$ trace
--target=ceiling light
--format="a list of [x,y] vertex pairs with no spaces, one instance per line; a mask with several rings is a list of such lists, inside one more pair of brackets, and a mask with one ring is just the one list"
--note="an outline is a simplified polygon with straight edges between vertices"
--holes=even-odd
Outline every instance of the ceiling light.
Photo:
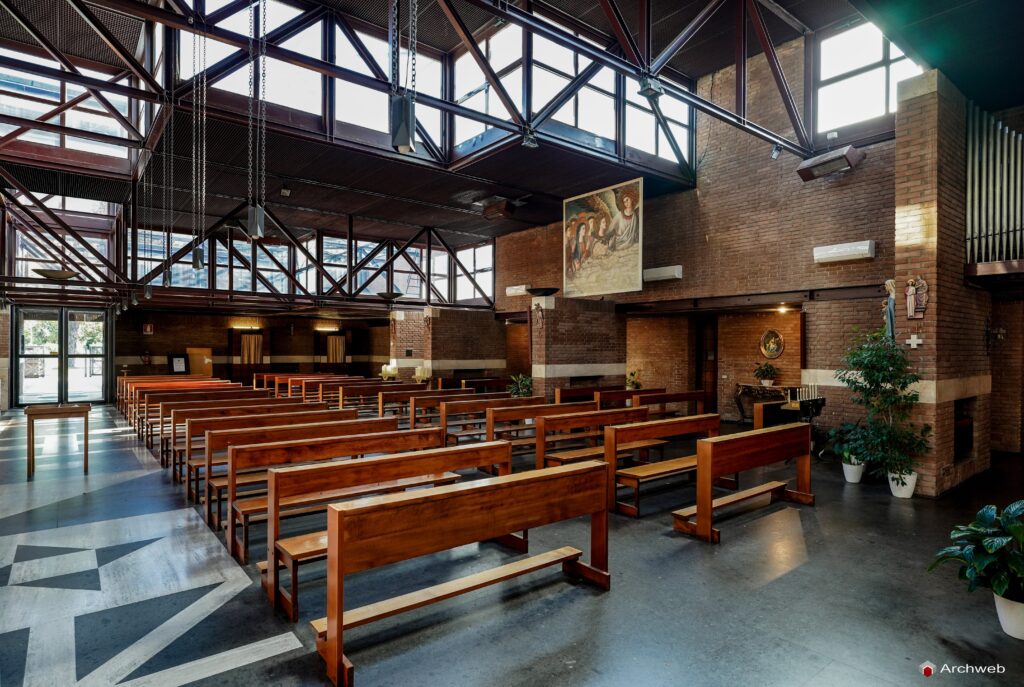
[[131,302],[133,306],[137,306],[138,305],[138,301],[137,292],[133,291],[131,293]]
[[415,128],[415,101],[410,93],[403,94],[391,94],[390,99],[390,130],[392,147],[398,152],[407,154],[415,152],[414,132]]
[[144,298],[148,300],[152,298],[152,284],[146,284],[144,288]]
[[788,312],[788,308],[783,304],[778,307],[777,311],[781,314],[786,314],[784,313]]
[[198,246],[192,250],[192,265],[193,269],[198,271],[204,269],[203,260],[203,250],[202,246]]
[[771,160],[777,160],[783,150],[781,144],[776,143],[772,148],[770,155]]
[[805,160],[799,165],[797,170],[798,174],[805,182],[820,178],[836,172],[852,169],[866,157],[865,153],[851,145],[849,145]]
[[637,93],[646,98],[655,98],[660,97],[663,93],[663,87],[658,79],[651,77],[645,77],[640,80],[640,89]]
[[246,229],[249,237],[255,239],[264,237],[265,223],[265,208],[261,205],[257,204],[248,206],[248,220]]
[[280,190],[280,195],[283,197],[290,197],[291,193],[291,189],[286,185],[288,184],[284,184]]

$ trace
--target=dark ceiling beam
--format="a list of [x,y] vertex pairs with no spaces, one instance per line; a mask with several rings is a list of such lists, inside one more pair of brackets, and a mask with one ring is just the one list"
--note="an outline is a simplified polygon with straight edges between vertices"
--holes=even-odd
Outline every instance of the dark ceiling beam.
[[647,62],[641,55],[641,51],[634,39],[615,0],[599,0],[600,5],[626,58],[638,66],[645,67]]
[[[578,39],[572,34],[558,27],[501,0],[463,0],[467,3],[485,10],[545,38],[579,53],[588,59],[599,62],[619,73],[638,79],[644,78],[644,72],[624,59]],[[810,157],[814,152],[808,147],[792,141],[709,101],[668,81],[660,80],[665,93],[692,106],[696,109],[770,143],[775,144],[803,159]],[[716,9],[725,0],[713,0]],[[113,0],[101,0],[108,3]]]
[[80,277],[91,283],[95,283],[95,280],[84,267],[59,252],[58,248],[49,241],[37,227],[38,218],[29,218],[21,216],[15,208],[7,207],[7,211],[10,213],[9,217],[14,220],[17,229],[25,232],[24,236],[38,246],[56,262],[66,268],[70,267],[79,273]]
[[[184,16],[190,16],[193,14],[191,8],[182,0],[163,0],[163,2],[170,6],[174,10]],[[247,2],[249,0],[242,0],[243,2]]]
[[642,64],[649,64],[652,57],[652,25],[651,0],[637,0],[639,23],[639,46],[641,54]]
[[[65,71],[49,69],[63,75],[68,72],[81,77],[81,73],[76,65],[53,44],[46,37],[10,0],[0,0],[0,4],[12,17],[51,58],[62,66]],[[120,125],[132,136],[142,140],[142,135],[131,121],[126,117],[103,95],[102,90],[112,90],[85,84],[81,84]],[[96,79],[97,84],[107,84],[101,79]],[[53,78],[62,79],[62,75]]]
[[715,12],[725,4],[726,0],[710,0],[689,23],[650,64],[650,73],[657,75],[664,68],[711,17]]
[[734,57],[736,73],[735,80],[735,112],[741,117],[746,118],[747,49],[748,39],[747,27],[748,21],[746,0],[733,0],[735,17],[734,18],[735,27],[734,32]]
[[813,147],[811,143],[795,100],[768,32],[760,6],[755,0],[746,0],[748,13],[763,51],[767,60],[775,82],[798,140],[803,147],[808,148]]
[[802,35],[806,36],[814,31],[811,28],[796,17],[784,7],[774,0],[758,0],[758,2],[780,19]]
[[[83,75],[77,69],[65,71],[36,63],[0,55],[0,66],[10,69],[82,86],[91,92],[94,90],[100,92],[100,97],[105,100],[101,92],[108,92],[148,102],[162,102],[162,95],[122,84],[108,82],[102,79]],[[0,0],[1,5],[7,0]]]
[[[288,294],[282,294],[259,270],[257,266],[235,248],[234,240],[215,239],[223,244],[228,251],[229,257],[229,261],[233,258],[238,260],[241,264],[243,269],[248,270],[254,279],[267,289],[267,294],[276,300],[281,301],[287,301],[295,296]],[[249,293],[259,293],[255,289]]]
[[474,38],[471,32],[458,14],[449,0],[437,0],[439,6],[467,50],[482,72],[485,78],[514,122],[521,127],[527,126],[523,116],[496,74]]
[[[326,13],[325,9],[321,7],[307,11],[295,17],[279,27],[267,33],[267,44],[276,44],[288,40],[323,18]],[[211,85],[224,78],[238,69],[254,61],[259,54],[250,54],[247,48],[237,51],[205,69],[206,84]],[[179,85],[174,90],[174,98],[179,99],[191,96],[202,77],[201,73],[193,76]]]
[[683,151],[660,106],[659,98],[655,97],[646,98],[650,106],[660,127],[666,138],[680,168],[691,183],[696,184],[696,177],[693,170],[689,164]]
[[66,0],[83,20],[98,35],[105,45],[121,59],[132,73],[155,93],[163,93],[163,87],[155,78],[98,18],[93,13],[82,0]]
[[110,145],[132,148],[142,148],[142,142],[136,139],[116,136],[95,132],[85,129],[78,129],[50,123],[37,119],[31,119],[0,113],[0,122],[18,127],[43,131],[69,136],[92,140]]

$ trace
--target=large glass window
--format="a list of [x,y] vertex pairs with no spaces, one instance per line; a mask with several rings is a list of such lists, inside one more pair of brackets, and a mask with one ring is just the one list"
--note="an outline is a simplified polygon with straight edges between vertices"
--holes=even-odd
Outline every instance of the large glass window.
[[231,263],[231,272],[229,276],[229,269],[227,241],[219,239],[216,242],[216,288],[220,290],[229,290],[229,277],[234,291],[252,291],[252,274],[249,268],[251,256],[251,244],[244,240],[233,240],[234,252],[233,259]]
[[822,134],[893,114],[896,110],[896,90],[898,82],[922,72],[921,68],[912,61],[896,46],[884,37],[879,29],[870,23],[864,23],[819,41],[818,78],[816,86],[817,112],[815,128],[817,133]]
[[[267,254],[269,252],[280,265],[287,269],[289,260],[289,245],[281,245],[261,244],[257,249],[257,268],[259,272],[273,287],[279,293],[288,293],[291,285],[285,274]],[[272,292],[261,281],[257,281],[257,291],[267,293]]]
[[[479,287],[488,298],[493,298],[493,244],[490,243],[457,251],[457,258],[471,275]],[[472,282],[462,270],[456,267],[456,300],[461,301],[477,299],[482,297],[480,292],[474,286]]]
[[[326,271],[336,281],[340,283],[347,273],[348,239],[324,235],[323,240],[323,264]],[[325,292],[330,289],[330,284],[324,280],[323,288]],[[316,284],[312,281],[311,285]]]
[[17,312],[15,357],[17,374],[16,383],[18,404],[88,401],[103,401],[105,394],[105,382],[107,354],[106,317],[104,311],[63,308],[19,308]]
[[414,269],[414,265],[422,270],[424,262],[424,253],[422,249],[409,247],[403,254],[398,256],[393,264],[392,273],[392,279],[395,290],[402,293],[405,298],[420,300],[425,298],[425,286],[419,273]]
[[[480,43],[481,50],[517,109],[521,110],[522,74],[522,29],[510,23]],[[509,119],[510,115],[487,81],[473,57],[466,51],[455,60],[455,87],[456,101],[465,107],[503,119]],[[487,125],[457,116],[455,131],[455,141],[460,144],[484,132]]]

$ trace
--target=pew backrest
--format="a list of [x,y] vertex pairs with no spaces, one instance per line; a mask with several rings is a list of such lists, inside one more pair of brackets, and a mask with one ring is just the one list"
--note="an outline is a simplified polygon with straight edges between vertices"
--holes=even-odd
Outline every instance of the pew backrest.
[[641,396],[664,393],[666,388],[652,388],[647,390],[625,389],[603,390],[594,392],[594,400],[598,405],[602,409],[610,407],[610,404],[624,404],[627,400],[632,403],[632,399],[639,394]]
[[417,396],[411,397],[409,403],[409,416],[410,428],[416,428],[419,413],[433,408],[440,408],[441,403],[448,402],[482,400],[509,399],[512,395],[507,392],[477,393],[463,393],[468,390],[454,389],[456,390],[442,390],[460,392],[449,395],[437,395],[438,390],[432,390],[431,395]]
[[[647,421],[648,412],[646,407],[588,411],[577,413],[562,414],[536,417],[536,427],[535,448],[538,467],[544,467],[544,457],[546,450],[548,435],[569,432],[578,429],[601,429],[607,426]],[[564,407],[568,404],[558,404]]]
[[495,438],[495,431],[498,423],[507,422],[518,422],[531,419],[535,420],[541,416],[566,414],[598,410],[595,402],[587,402],[552,404],[542,404],[526,405],[515,407],[507,407],[489,408],[486,412],[486,440],[492,442]]
[[378,392],[378,415],[383,417],[390,404],[397,403],[408,403],[413,398],[420,396],[452,396],[461,394],[465,396],[466,390],[461,389],[443,390],[440,391],[427,388],[422,389],[404,390],[383,390]]
[[592,386],[590,387],[576,387],[556,388],[554,394],[554,403],[561,403],[592,400],[595,393],[602,391],[622,390],[624,386]]
[[711,479],[793,458],[808,455],[810,444],[810,425],[806,423],[791,423],[767,428],[701,439],[697,442],[698,476],[703,470]]
[[529,397],[504,397],[496,399],[476,398],[464,400],[442,401],[439,405],[439,423],[443,432],[447,435],[451,421],[455,416],[484,413],[490,408],[500,408],[536,405],[544,402],[544,398],[539,396]]

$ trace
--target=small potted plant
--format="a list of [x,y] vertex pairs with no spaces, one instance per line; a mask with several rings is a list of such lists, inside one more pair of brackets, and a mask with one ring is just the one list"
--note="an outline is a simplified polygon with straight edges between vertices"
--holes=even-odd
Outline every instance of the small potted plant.
[[915,456],[925,453],[929,447],[930,425],[916,426],[910,420],[913,408],[919,402],[919,394],[911,388],[921,377],[911,371],[906,351],[881,329],[862,336],[844,355],[842,367],[835,372],[835,377],[854,393],[850,400],[867,410],[863,426],[856,433],[859,459],[874,466],[875,472],[887,476],[892,494],[899,498],[912,498],[916,485]]
[[633,390],[637,390],[643,388],[640,379],[640,370],[631,370],[626,377],[626,389]]
[[865,469],[865,463],[861,456],[861,446],[863,427],[858,423],[845,423],[829,432],[833,452],[841,458],[844,476],[848,483],[860,483]]
[[755,369],[753,373],[756,379],[758,379],[763,386],[772,386],[775,380],[778,376],[778,370],[770,363],[766,361],[758,365]]
[[511,376],[511,382],[507,387],[507,391],[514,397],[527,397],[532,396],[533,392],[532,381],[532,377],[523,374]]
[[967,582],[968,590],[972,592],[981,587],[992,589],[1000,626],[1005,633],[1014,638],[1024,640],[1024,520],[1024,499],[1008,505],[1000,515],[995,505],[988,505],[981,509],[972,523],[955,527],[950,535],[954,545],[940,549],[929,567],[930,572],[941,564],[950,561],[959,562],[958,578]]

